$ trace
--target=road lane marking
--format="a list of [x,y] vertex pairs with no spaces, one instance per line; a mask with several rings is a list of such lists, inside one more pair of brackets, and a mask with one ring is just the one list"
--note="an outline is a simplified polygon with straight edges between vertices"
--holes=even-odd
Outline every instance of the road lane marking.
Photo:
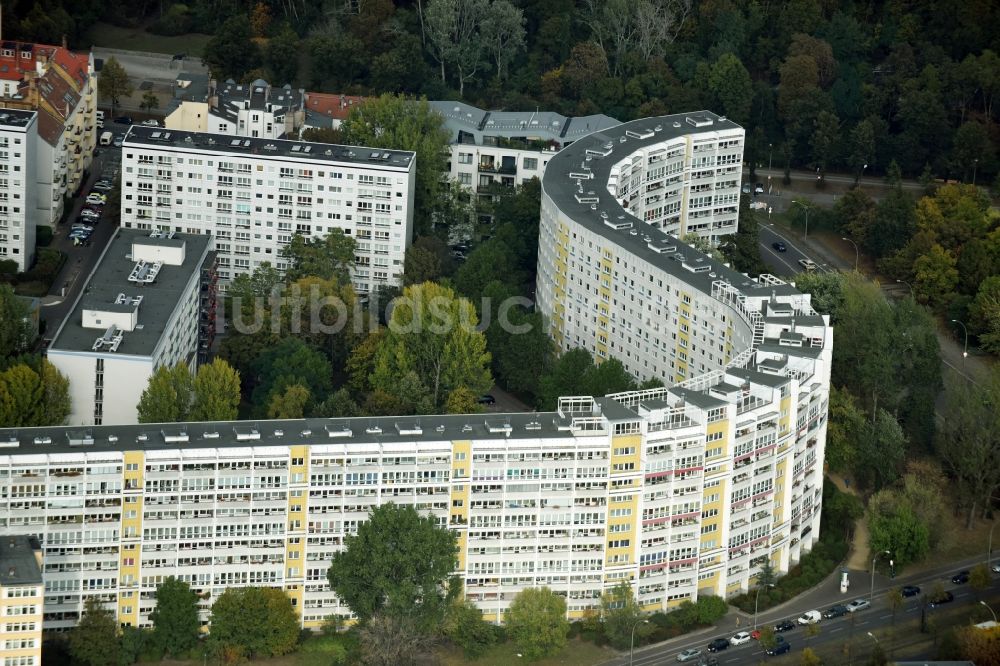
[[919,607],[912,607],[914,608],[907,609],[906,612],[915,612],[919,610]]
[[879,618],[880,620],[890,618],[892,617],[892,614],[887,614],[885,615],[879,616]]
[[841,631],[845,628],[843,627],[836,627],[838,628],[831,629],[830,632],[831,633]]

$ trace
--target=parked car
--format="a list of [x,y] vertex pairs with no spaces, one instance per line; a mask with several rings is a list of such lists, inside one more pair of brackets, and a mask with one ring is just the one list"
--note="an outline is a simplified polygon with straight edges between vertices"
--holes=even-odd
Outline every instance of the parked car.
[[104,123],[103,119],[98,119],[96,122],[96,128],[99,129],[103,129],[104,127]]
[[106,196],[98,193],[90,193],[85,200],[85,203],[92,205],[104,205],[106,202]]
[[798,618],[797,622],[801,625],[809,625],[818,623],[823,618],[819,611],[811,610],[806,612]]
[[92,233],[94,229],[92,226],[78,223],[74,223],[71,227],[71,232],[81,231],[85,231],[89,233]]
[[901,588],[901,593],[903,597],[911,597],[919,595],[922,589],[919,586],[907,585]]
[[685,662],[693,660],[697,658],[701,655],[701,650],[696,648],[690,648],[685,650],[684,650],[677,655],[676,660],[678,662]]
[[763,185],[760,183],[756,183],[754,187],[754,194],[757,195],[764,194],[765,190]]
[[101,193],[109,191],[113,188],[113,183],[109,181],[105,181],[97,181],[92,187],[92,191],[102,192]]
[[148,119],[141,122],[141,126],[154,127],[159,127],[160,123],[154,119]]
[[123,143],[123,138],[121,137],[116,137],[113,143],[114,147],[122,147]]
[[778,252],[782,253],[787,251],[787,248],[784,242],[780,241],[775,241],[777,242],[772,243],[772,247]]
[[80,213],[81,218],[88,220],[95,220],[101,218],[101,213],[88,208],[83,208]]
[[752,639],[755,640],[759,640],[761,635],[761,631],[756,629],[755,629],[750,632],[750,634]]
[[848,603],[846,607],[848,612],[852,613],[870,608],[871,604],[868,599],[858,598]]
[[128,116],[122,115],[124,116],[119,116],[114,118],[114,122],[118,124],[131,125],[133,124],[132,118]]
[[738,646],[747,643],[751,641],[751,633],[743,631],[736,634],[729,639],[730,644],[734,646]]
[[1000,573],[1000,563],[996,564],[991,567],[992,572],[996,573]]
[[953,593],[949,591],[945,591],[943,594],[931,600],[929,606],[934,607],[939,606],[939,605],[952,602],[955,598]]
[[751,185],[748,183],[744,183],[741,188],[742,193],[748,195],[751,193]]
[[729,641],[723,638],[717,638],[712,641],[708,644],[707,649],[710,653],[715,653],[727,649],[729,646]]
[[823,613],[823,617],[829,619],[835,618],[843,616],[848,612],[848,608],[846,606],[838,604],[838,605],[833,606]]
[[786,619],[780,622],[774,626],[775,632],[781,633],[789,631],[794,629],[796,625],[791,621]]
[[777,643],[765,652],[771,656],[784,654],[790,651],[791,647],[788,642],[781,641]]
[[951,581],[955,584],[964,584],[969,582],[970,576],[970,572],[967,570],[958,573],[952,577]]
[[495,405],[496,401],[494,396],[488,394],[481,396],[477,399],[478,404],[485,405]]
[[74,246],[86,246],[90,245],[89,237],[83,237],[75,236],[71,238]]

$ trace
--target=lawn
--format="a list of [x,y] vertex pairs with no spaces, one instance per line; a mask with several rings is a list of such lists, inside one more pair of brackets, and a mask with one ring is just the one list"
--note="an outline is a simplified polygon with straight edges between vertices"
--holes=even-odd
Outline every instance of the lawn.
[[194,33],[176,36],[163,36],[151,34],[140,28],[130,28],[115,26],[106,23],[98,22],[87,32],[87,38],[94,46],[139,51],[145,51],[168,54],[184,53],[190,56],[200,56],[205,45],[211,37],[210,35]]
[[[566,648],[555,657],[532,662],[535,666],[589,666],[599,664],[614,658],[618,653],[606,647],[601,647],[589,642],[576,639],[570,641]],[[524,660],[517,656],[517,651],[514,645],[508,642],[496,646],[479,659],[470,661],[465,658],[460,649],[443,649],[439,652],[442,666],[524,666]]]

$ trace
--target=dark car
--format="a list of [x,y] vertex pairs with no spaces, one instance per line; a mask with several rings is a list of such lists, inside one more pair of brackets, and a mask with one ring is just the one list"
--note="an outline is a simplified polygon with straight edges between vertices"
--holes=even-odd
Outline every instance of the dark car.
[[953,593],[949,591],[945,591],[942,595],[935,598],[930,601],[930,606],[934,607],[938,606],[942,604],[953,602],[955,597]]
[[790,650],[790,644],[780,636],[775,636],[775,644],[765,652],[769,655],[778,655],[786,653]]
[[772,247],[778,252],[786,252],[787,248],[785,244],[780,241],[772,243]]
[[481,396],[477,399],[478,404],[485,405],[494,405],[496,401],[494,396],[488,394]]
[[709,643],[707,647],[709,652],[718,652],[727,649],[729,646],[729,641],[723,638],[717,638]]
[[969,582],[970,578],[970,572],[966,570],[967,571],[962,571],[953,576],[951,580],[953,584],[964,584]]
[[911,597],[919,595],[922,589],[918,586],[906,585],[901,588],[901,593],[903,597]]
[[774,626],[774,631],[780,633],[790,631],[796,627],[795,623],[787,619],[780,622]]
[[129,125],[133,124],[132,118],[128,116],[120,116],[114,118],[114,123],[119,124]]
[[835,605],[830,608],[823,613],[823,617],[828,619],[835,618],[843,616],[848,612],[846,607],[843,605]]

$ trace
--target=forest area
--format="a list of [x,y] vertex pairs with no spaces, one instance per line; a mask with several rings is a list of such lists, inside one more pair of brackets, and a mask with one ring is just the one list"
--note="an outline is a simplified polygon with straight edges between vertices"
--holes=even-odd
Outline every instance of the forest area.
[[601,112],[622,120],[707,107],[746,126],[748,164],[884,175],[894,159],[905,177],[931,177],[995,184],[997,131],[994,102],[1000,89],[1000,5],[983,0],[948,5],[922,0],[884,2],[693,0],[198,0],[185,3],[144,0],[21,0],[7,4],[4,21],[8,37],[58,43],[65,35],[74,48],[88,48],[88,30],[96,21],[143,27],[156,34],[181,34],[196,29],[214,36],[202,56],[218,77],[248,80],[263,77],[279,85],[288,82],[314,91],[359,94],[401,93],[435,99],[459,98],[485,108],[515,110],[539,108],[574,115]]

